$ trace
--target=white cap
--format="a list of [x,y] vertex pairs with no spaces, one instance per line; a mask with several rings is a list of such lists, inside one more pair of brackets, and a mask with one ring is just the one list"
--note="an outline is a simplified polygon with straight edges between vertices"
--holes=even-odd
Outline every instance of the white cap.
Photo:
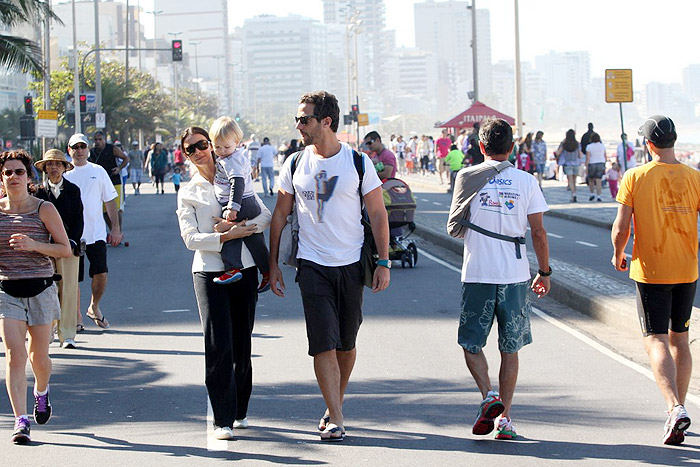
[[138,141],[132,141],[131,145],[132,144],[134,146],[138,146]]
[[84,143],[87,145],[89,145],[88,139],[86,137],[83,133],[77,133],[73,135],[72,135],[69,141],[68,146],[71,147],[80,142]]

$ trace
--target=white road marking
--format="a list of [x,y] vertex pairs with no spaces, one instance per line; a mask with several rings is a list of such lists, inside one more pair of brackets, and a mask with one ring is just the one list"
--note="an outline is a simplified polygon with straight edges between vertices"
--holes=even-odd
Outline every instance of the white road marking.
[[554,238],[560,239],[564,238],[563,236],[556,234],[548,232],[547,231],[547,235]]
[[575,243],[585,246],[592,247],[598,247],[598,245],[582,241],[575,241]]
[[168,310],[162,310],[163,313],[177,313],[188,312],[191,310],[189,309],[170,309]]
[[420,198],[420,200],[425,202],[429,202],[429,200],[428,199]]
[[442,204],[438,202],[433,201],[432,203],[435,205],[441,206]]
[[[539,309],[532,307],[532,311],[539,317],[562,330],[601,353],[648,378],[652,381],[655,381],[653,374],[650,370],[614,352],[580,332]],[[421,249],[417,251],[423,256],[455,272],[461,273],[461,269],[454,266],[428,253]],[[696,406],[700,407],[700,397],[693,394],[688,393],[685,400],[693,402]]]

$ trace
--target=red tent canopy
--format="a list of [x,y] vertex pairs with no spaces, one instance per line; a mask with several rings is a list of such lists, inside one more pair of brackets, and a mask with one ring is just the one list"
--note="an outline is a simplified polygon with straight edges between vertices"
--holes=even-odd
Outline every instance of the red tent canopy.
[[442,123],[436,124],[436,127],[441,128],[461,128],[465,127],[472,128],[474,123],[478,123],[487,118],[491,117],[504,119],[506,121],[511,125],[515,125],[515,120],[511,117],[485,105],[481,101],[476,101],[471,107],[454,117]]

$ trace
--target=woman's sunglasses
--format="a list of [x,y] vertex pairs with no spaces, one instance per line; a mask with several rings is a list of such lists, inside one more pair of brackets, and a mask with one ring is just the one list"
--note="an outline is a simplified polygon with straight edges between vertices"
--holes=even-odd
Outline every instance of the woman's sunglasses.
[[14,174],[18,175],[16,176],[21,176],[26,174],[26,169],[22,168],[18,168],[20,169],[4,169],[2,172],[4,176],[8,177],[8,178]]
[[207,150],[209,147],[209,142],[206,140],[200,140],[198,142],[188,146],[184,149],[186,154],[190,155],[194,154],[197,149],[201,151]]

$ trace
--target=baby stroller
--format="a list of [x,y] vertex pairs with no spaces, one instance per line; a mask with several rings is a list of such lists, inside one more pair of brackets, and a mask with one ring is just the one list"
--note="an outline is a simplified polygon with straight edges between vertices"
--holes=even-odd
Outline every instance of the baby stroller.
[[415,229],[414,216],[416,208],[416,201],[409,187],[404,181],[394,178],[389,178],[384,180],[382,187],[384,203],[388,214],[390,232],[389,255],[389,260],[400,260],[402,267],[414,267],[417,262],[418,254],[416,245],[407,239]]

